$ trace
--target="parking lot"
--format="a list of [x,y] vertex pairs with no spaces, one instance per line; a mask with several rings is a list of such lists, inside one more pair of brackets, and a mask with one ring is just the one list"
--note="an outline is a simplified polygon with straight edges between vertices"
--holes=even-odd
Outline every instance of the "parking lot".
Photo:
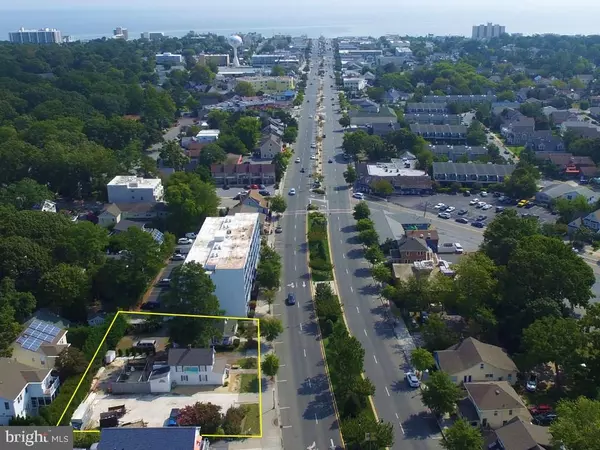
[[[484,215],[487,217],[484,223],[491,221],[497,213],[495,211],[496,206],[501,206],[507,209],[514,208],[521,214],[528,214],[538,216],[540,223],[548,222],[553,223],[557,219],[545,208],[537,205],[529,208],[519,208],[515,205],[508,205],[501,203],[498,199],[490,194],[486,197],[474,195],[467,197],[460,194],[456,195],[444,194],[437,194],[432,196],[422,197],[410,196],[393,198],[392,202],[410,209],[422,211],[426,216],[432,214],[437,216],[438,212],[434,207],[439,202],[457,209],[450,213],[451,217],[450,221],[460,217],[464,217],[468,219],[469,223],[475,221],[477,216]],[[476,199],[491,205],[494,207],[485,211],[469,203]],[[466,210],[467,214],[461,216],[456,213],[462,209]]]

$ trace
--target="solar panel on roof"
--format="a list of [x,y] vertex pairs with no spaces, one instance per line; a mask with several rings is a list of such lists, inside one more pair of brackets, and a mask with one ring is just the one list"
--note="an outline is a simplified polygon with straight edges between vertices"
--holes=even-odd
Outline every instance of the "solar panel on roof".
[[42,341],[38,339],[33,338],[29,338],[23,345],[23,348],[28,349],[26,350],[36,351],[38,350],[42,343]]
[[26,338],[27,337],[23,335],[19,337],[16,341],[17,343],[22,344],[25,342]]

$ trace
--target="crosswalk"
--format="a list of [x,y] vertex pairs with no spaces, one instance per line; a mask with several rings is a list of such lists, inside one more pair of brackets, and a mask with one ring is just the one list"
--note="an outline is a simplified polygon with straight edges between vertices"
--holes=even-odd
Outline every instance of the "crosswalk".
[[350,209],[331,209],[326,208],[313,211],[304,210],[288,211],[284,212],[281,216],[299,216],[306,215],[311,212],[319,212],[329,214],[352,214],[354,210]]

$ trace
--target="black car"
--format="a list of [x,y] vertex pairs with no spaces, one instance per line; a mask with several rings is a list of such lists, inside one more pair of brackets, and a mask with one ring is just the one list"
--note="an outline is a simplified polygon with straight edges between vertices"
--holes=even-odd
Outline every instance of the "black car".
[[471,196],[471,192],[467,190],[468,191],[464,191],[463,193],[463,196],[467,197]]
[[462,216],[463,215],[467,214],[468,212],[468,210],[464,209],[462,209],[458,211],[457,214]]
[[301,168],[300,171],[301,173],[305,173],[305,169],[303,168]]
[[545,414],[541,414],[534,416],[533,421],[534,425],[548,426],[552,424],[557,418],[557,414],[553,413],[549,413]]
[[465,224],[469,223],[468,219],[464,217],[460,217],[454,220],[459,223]]
[[328,163],[333,163],[333,161],[334,160],[330,159],[329,158]]
[[260,189],[259,194],[266,197],[271,195],[269,191],[267,190],[261,190]]
[[287,301],[288,305],[295,305],[296,303],[295,294],[293,293],[289,293],[287,297]]
[[500,198],[502,195],[502,193],[500,192],[494,192],[493,195],[495,198]]
[[529,209],[534,207],[535,206],[536,206],[534,202],[531,202],[527,203],[524,207],[525,209]]
[[501,206],[497,206],[495,210],[496,213],[500,213],[504,211],[505,209],[505,208]]
[[473,222],[470,224],[474,227],[480,228],[484,228],[484,224],[482,222],[476,221],[474,222]]
[[478,217],[477,215],[476,221],[481,222],[485,221],[487,218],[487,216],[483,215],[479,215]]

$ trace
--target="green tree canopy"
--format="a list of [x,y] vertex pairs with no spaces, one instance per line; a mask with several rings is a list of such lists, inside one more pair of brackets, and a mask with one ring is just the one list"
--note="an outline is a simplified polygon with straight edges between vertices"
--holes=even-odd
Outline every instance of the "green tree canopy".
[[454,412],[456,405],[461,396],[460,388],[450,379],[449,375],[441,371],[431,372],[429,379],[425,384],[427,388],[422,390],[421,394],[423,402],[429,409],[437,415]]

